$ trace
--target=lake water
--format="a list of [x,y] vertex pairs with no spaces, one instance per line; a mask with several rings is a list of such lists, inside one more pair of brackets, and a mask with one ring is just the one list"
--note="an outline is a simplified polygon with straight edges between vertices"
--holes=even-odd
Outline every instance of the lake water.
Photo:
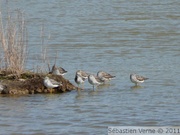
[[[180,76],[180,0],[150,0],[146,1],[136,0],[58,0],[40,0],[36,1],[12,0],[8,2],[9,9],[13,11],[19,9],[25,13],[25,17],[27,21],[28,34],[29,38],[28,51],[27,69],[31,70],[38,67],[42,70],[48,71],[47,65],[48,61],[52,66],[56,58],[56,64],[64,68],[69,72],[64,76],[75,85],[74,78],[76,70],[81,69],[95,74],[100,70],[106,71],[117,77],[108,84],[98,87],[94,92],[92,86],[87,82],[85,82],[85,90],[80,92],[74,91],[68,93],[51,95],[5,96],[0,96],[0,133],[4,135],[9,134],[34,134],[78,134],[88,134],[92,135],[97,134],[107,134],[107,126],[180,126]],[[128,77],[133,72],[150,78],[138,88],[134,88]],[[2,11],[6,10],[6,0],[1,0]],[[42,57],[46,48],[45,62]]]

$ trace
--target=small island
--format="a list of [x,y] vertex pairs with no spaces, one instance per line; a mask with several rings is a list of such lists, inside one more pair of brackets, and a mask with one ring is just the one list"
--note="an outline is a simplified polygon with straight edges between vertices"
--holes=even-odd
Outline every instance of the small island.
[[[49,74],[37,73],[29,72],[27,71],[23,73],[18,76],[15,74],[9,73],[9,74],[5,71],[1,71],[0,74],[1,85],[5,86],[4,87],[4,89],[0,91],[1,94],[9,94],[13,95],[17,94],[20,95],[29,94],[48,93],[59,93],[68,92],[77,89],[77,87],[73,85],[70,81],[65,79],[63,76]],[[50,90],[44,86],[43,81],[46,75],[53,79],[57,81],[62,83],[62,86],[57,87]]]

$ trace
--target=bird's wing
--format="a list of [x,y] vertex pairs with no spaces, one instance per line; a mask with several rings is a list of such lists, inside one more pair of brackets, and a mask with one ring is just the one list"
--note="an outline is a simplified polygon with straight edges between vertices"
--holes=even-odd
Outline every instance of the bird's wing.
[[137,80],[141,81],[145,80],[149,79],[148,78],[138,75],[136,75]]
[[98,77],[96,75],[95,78],[97,81],[97,82],[101,83],[105,82]]
[[84,71],[81,71],[81,74],[83,78],[87,78],[89,74]]
[[67,72],[64,68],[60,67],[58,68],[60,72]]
[[104,77],[107,78],[113,78],[116,77],[111,75],[111,74],[104,72]]
[[52,79],[50,79],[51,83],[54,85],[60,85],[60,83]]

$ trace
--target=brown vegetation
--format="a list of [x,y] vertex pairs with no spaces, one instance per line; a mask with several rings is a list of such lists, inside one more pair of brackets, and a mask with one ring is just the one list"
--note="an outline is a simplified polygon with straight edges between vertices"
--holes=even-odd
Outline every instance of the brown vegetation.
[[8,11],[8,15],[7,15],[4,20],[2,17],[2,14],[0,14],[0,43],[2,48],[2,52],[1,64],[7,72],[11,72],[16,74],[17,75],[18,75],[23,72],[26,58],[27,54],[26,50],[27,42],[27,33],[26,26],[23,13],[19,11],[17,11],[17,13],[15,15],[11,15]]

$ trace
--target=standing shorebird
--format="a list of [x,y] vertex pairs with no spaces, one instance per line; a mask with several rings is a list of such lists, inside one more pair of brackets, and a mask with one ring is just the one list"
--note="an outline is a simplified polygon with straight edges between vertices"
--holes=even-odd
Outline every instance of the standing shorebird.
[[[88,78],[88,74],[84,71],[80,70],[78,70],[75,75],[75,79],[74,79],[77,84],[78,84],[78,88],[79,90],[79,85],[82,84],[84,85],[84,83],[87,78]],[[84,87],[83,85],[83,90],[84,88]]]
[[116,77],[114,76],[112,76],[112,75],[108,73],[103,71],[99,71],[97,74],[97,75],[100,79],[100,80],[104,82],[104,83],[111,80],[112,79]]
[[51,73],[55,75],[61,75],[62,76],[66,74],[67,72],[64,68],[60,67],[58,69],[55,65],[55,63],[52,68],[52,69]]
[[133,84],[134,82],[137,87],[141,82],[142,84],[145,80],[150,79],[145,77],[132,73],[134,74],[130,74],[130,79]]
[[93,84],[93,89],[94,91],[94,86],[97,85],[99,85],[103,83],[103,81],[98,78],[98,77],[93,75],[89,75],[88,77],[88,81],[92,86]]
[[[46,76],[44,79],[43,84],[44,82],[44,86],[48,87],[47,88],[52,90],[52,89],[57,87],[62,86],[62,83],[61,83],[49,78],[49,77]],[[51,91],[50,90],[50,92],[51,92]]]

